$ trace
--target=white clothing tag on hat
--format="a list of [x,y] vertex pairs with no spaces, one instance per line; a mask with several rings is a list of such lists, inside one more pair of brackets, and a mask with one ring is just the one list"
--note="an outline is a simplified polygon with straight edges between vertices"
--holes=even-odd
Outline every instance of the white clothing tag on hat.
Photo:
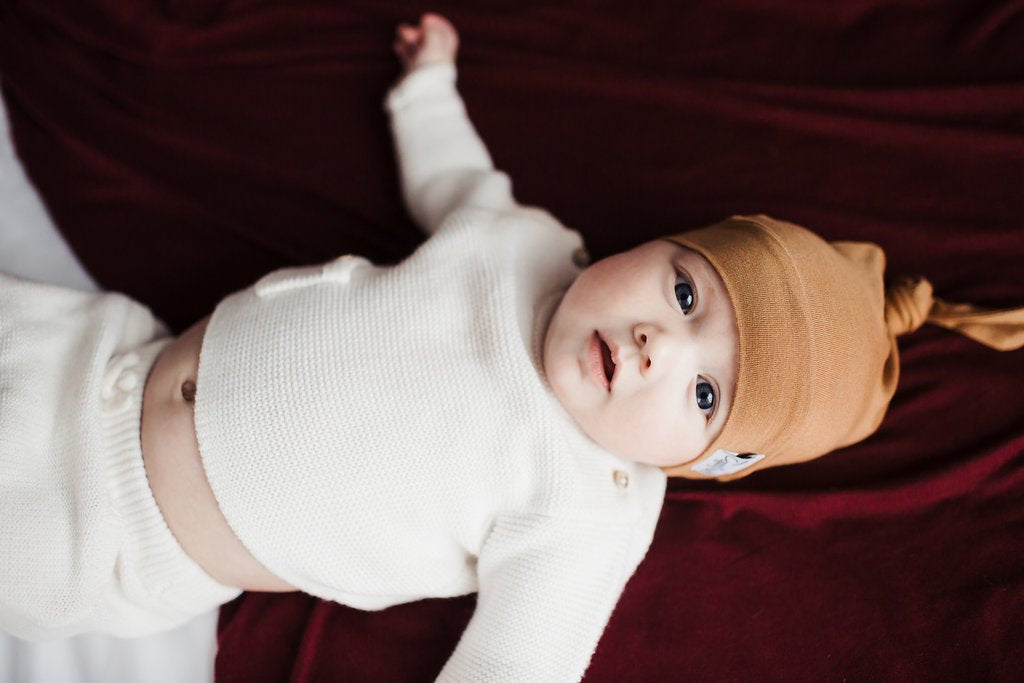
[[692,466],[692,469],[706,476],[715,477],[732,474],[743,470],[765,458],[765,454],[743,454],[723,449],[718,449]]

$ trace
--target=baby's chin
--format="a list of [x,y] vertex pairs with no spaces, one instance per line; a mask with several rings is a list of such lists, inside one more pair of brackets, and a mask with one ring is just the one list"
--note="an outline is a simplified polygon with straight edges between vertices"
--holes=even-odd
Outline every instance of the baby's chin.
[[603,434],[593,435],[584,429],[589,438],[606,450],[625,460],[637,463],[657,467],[673,467],[686,464],[696,460],[703,451],[703,447],[690,454],[686,451],[682,452],[677,448],[666,446],[637,447],[635,440],[608,437]]

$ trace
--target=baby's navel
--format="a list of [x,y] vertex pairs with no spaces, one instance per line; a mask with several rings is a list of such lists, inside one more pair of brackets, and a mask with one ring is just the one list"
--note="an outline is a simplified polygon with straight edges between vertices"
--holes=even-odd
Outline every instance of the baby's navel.
[[186,379],[181,386],[181,393],[184,400],[190,403],[194,401],[196,392],[196,385],[194,381],[190,379]]

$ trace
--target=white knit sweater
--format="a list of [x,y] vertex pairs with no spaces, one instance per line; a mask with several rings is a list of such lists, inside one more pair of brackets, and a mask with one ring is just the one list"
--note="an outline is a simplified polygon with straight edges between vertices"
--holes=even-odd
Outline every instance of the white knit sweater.
[[566,681],[581,678],[622,589],[649,547],[664,496],[665,476],[659,469],[623,460],[597,446],[578,430],[545,383],[540,360],[544,328],[559,298],[579,272],[572,259],[582,240],[544,211],[515,204],[507,176],[495,171],[454,87],[455,67],[439,64],[412,72],[387,97],[406,200],[413,217],[433,235],[409,258],[395,267],[377,267],[360,258],[344,257],[326,265],[280,270],[219,304],[202,343],[195,425],[208,478],[227,520],[248,549],[274,573],[310,594],[362,609],[377,609],[423,598],[479,593],[474,617],[440,676],[444,680]]

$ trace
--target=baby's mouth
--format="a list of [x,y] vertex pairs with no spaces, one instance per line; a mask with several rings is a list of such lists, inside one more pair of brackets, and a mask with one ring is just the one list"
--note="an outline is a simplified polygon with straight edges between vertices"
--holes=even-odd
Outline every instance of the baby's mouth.
[[615,373],[615,364],[612,358],[611,350],[602,338],[598,335],[599,342],[603,367],[606,379],[607,379],[610,392],[611,383]]

